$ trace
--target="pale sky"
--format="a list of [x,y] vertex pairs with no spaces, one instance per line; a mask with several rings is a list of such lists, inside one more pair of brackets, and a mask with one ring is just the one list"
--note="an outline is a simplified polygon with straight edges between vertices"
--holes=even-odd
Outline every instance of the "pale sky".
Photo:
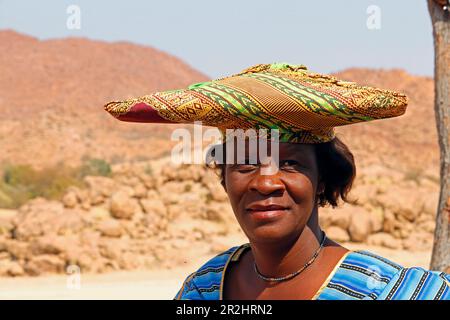
[[[110,41],[127,41],[154,47],[176,56],[198,70],[213,78],[230,74],[257,63],[286,62],[297,64],[305,64],[310,70],[327,73],[341,70],[350,67],[391,68],[402,68],[415,75],[433,75],[433,44],[431,24],[425,0],[271,0],[229,0],[225,1],[203,0],[165,0],[161,1],[130,0],[124,1],[102,0],[0,0],[0,29],[11,29],[43,39],[71,37],[84,37],[92,39]],[[66,11],[69,5],[77,5],[80,10],[80,29],[69,29],[66,24],[69,15]],[[366,13],[370,5],[379,7],[379,29],[368,29],[367,24],[368,19],[373,22],[373,11]]]

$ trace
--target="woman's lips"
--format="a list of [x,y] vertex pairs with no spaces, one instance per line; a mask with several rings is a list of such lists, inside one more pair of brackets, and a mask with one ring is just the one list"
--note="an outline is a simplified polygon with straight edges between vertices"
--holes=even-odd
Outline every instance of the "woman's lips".
[[255,219],[260,220],[273,220],[278,218],[284,215],[288,209],[287,207],[276,205],[266,205],[268,206],[260,205],[254,205],[249,207],[245,210]]

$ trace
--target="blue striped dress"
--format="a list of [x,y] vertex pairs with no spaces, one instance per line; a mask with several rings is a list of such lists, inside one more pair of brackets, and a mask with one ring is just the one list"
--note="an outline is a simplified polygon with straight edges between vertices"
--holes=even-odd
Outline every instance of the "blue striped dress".
[[[450,300],[450,275],[436,271],[429,271],[419,267],[412,267],[406,268],[368,251],[360,250],[358,251],[348,251],[341,259],[312,299],[319,300]],[[230,262],[238,261],[240,255],[251,245],[247,243],[240,246],[233,247],[213,258],[187,277],[175,297],[178,300],[223,300],[223,294],[224,274]]]

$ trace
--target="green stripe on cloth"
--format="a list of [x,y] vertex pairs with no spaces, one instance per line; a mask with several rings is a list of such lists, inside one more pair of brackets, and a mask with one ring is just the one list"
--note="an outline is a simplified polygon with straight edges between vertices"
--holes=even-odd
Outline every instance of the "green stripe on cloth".
[[262,111],[260,106],[259,106],[245,94],[231,87],[222,84],[213,83],[200,87],[196,87],[194,91],[201,89],[209,90],[219,96],[224,100],[231,104],[242,115],[244,115],[246,120],[252,120],[258,128],[261,127],[272,129],[289,130],[283,122],[269,115]]
[[[294,81],[269,73],[255,73],[251,74],[246,74],[242,76],[259,79],[266,82],[280,89],[286,94],[303,101],[311,108],[311,112],[318,113],[325,116],[331,114],[339,118],[348,123],[355,122],[354,119],[361,121],[365,121],[376,120],[374,118],[360,114],[352,110],[346,109],[344,105],[340,101],[333,97],[304,86]],[[312,101],[324,109],[321,110],[315,109]],[[343,110],[348,110],[350,113],[343,112]]]

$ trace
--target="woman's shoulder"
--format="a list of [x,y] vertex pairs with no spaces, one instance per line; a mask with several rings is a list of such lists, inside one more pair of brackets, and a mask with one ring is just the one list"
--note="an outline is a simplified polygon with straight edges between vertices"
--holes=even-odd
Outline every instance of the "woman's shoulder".
[[[391,260],[369,251],[363,250],[348,251],[342,258],[323,286],[316,295],[315,299],[322,300],[404,300],[408,299],[423,300],[450,300],[450,275],[437,271],[432,271],[419,267],[405,267]],[[210,259],[197,270],[186,277],[181,288],[176,295],[175,299],[197,300],[201,299],[212,300],[221,300],[220,293],[222,288],[223,272],[230,261],[239,259],[240,254],[250,245],[248,243],[238,246],[234,246]]]
[[415,299],[419,300],[440,299],[450,299],[450,276],[442,272],[432,271],[419,267],[405,267],[391,260],[369,251],[362,250],[348,252],[333,274],[330,280],[320,293],[317,299],[361,299],[384,300],[392,300]]
[[197,270],[186,277],[181,288],[176,295],[175,299],[192,299],[199,300],[197,299],[215,300],[219,299],[222,284],[223,272],[231,258],[236,256],[240,251],[248,246],[248,244],[243,244],[239,246],[234,246],[218,254],[206,262]]

